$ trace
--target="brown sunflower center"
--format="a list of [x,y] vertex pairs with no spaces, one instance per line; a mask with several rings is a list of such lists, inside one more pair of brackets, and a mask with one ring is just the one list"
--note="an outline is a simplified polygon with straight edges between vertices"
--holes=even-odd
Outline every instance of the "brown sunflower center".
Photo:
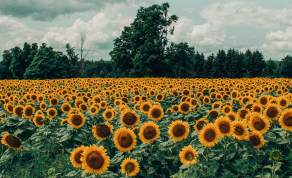
[[244,132],[243,128],[242,128],[238,126],[235,128],[235,132],[233,132],[237,135],[242,135],[244,133],[243,130]]
[[198,130],[201,130],[203,128],[203,124],[206,122],[202,121],[198,121],[197,126]]
[[175,126],[174,126],[173,130],[173,134],[175,137],[179,137],[185,134],[186,130],[185,126],[180,124],[179,124]]
[[51,102],[54,106],[55,105],[59,102],[55,99],[52,99]]
[[126,132],[123,132],[119,134],[118,138],[118,142],[121,147],[125,148],[129,147],[132,143],[132,141],[133,141],[131,136],[130,134]]
[[95,108],[91,108],[91,110],[93,113],[97,110]]
[[268,102],[266,98],[261,98],[260,101],[260,103],[264,105]]
[[274,107],[270,107],[267,111],[267,115],[269,118],[273,118],[277,116],[278,112],[278,110]]
[[123,118],[123,122],[128,125],[133,125],[136,121],[137,119],[136,115],[130,112],[129,112],[125,113],[125,114]]
[[285,115],[283,119],[284,124],[287,126],[292,126],[292,117],[289,113]]
[[204,101],[207,103],[210,101],[209,98],[204,98]]
[[150,107],[148,105],[144,105],[143,108],[144,111],[149,111]]
[[91,168],[93,169],[97,169],[96,170],[101,168],[103,166],[104,162],[104,160],[101,154],[97,151],[92,151],[94,152],[91,152],[87,155],[86,160],[87,165]]
[[162,95],[157,95],[157,99],[160,100],[162,99]]
[[151,116],[152,114],[152,117],[157,118],[159,118],[161,115],[161,111],[159,109],[155,108],[152,110]]
[[225,113],[229,113],[230,112],[230,108],[227,107],[224,109]]
[[223,133],[228,133],[230,131],[230,127],[229,123],[225,121],[221,121],[219,124],[219,130]]
[[194,159],[194,156],[192,152],[187,152],[185,155],[185,159],[188,161],[190,161]]
[[43,118],[41,116],[37,116],[36,121],[38,125],[42,125],[43,123],[42,119],[43,121]]
[[252,135],[251,137],[250,135],[250,140],[254,146],[256,146],[260,144],[261,143],[260,138],[256,135]]
[[239,114],[242,119],[243,117],[244,119],[245,115],[249,112],[245,110],[241,110]]
[[15,108],[15,112],[18,116],[22,115],[21,112],[23,109],[22,107],[17,107]]
[[258,112],[258,114],[261,110],[262,109],[258,106],[255,106],[253,110],[255,111],[253,112]]
[[80,161],[81,155],[83,152],[83,150],[81,150],[77,152],[74,157],[76,162],[80,164],[81,163],[82,163],[81,159]]
[[280,103],[281,106],[285,106],[287,102],[285,100],[281,100]]
[[5,137],[5,141],[12,147],[16,147],[16,148],[20,146],[21,144],[20,140],[17,138],[13,136],[9,135]]
[[156,129],[152,126],[148,126],[144,129],[143,136],[147,139],[151,139],[155,137],[156,133]]
[[265,124],[263,120],[260,118],[257,117],[253,119],[253,126],[254,126],[256,130],[263,130],[261,129],[265,128]]
[[63,108],[64,111],[69,111],[70,109],[71,108],[67,105],[66,104]]
[[189,105],[187,103],[183,103],[181,107],[181,110],[185,112],[189,110]]
[[204,139],[209,142],[211,142],[215,139],[216,135],[216,133],[213,129],[209,129],[205,131],[207,132],[204,133]]
[[197,101],[196,100],[192,100],[191,104],[192,102],[192,105],[196,105],[197,103]]
[[212,114],[212,118],[214,118],[218,117],[218,113],[215,111],[211,111],[210,114]]
[[111,118],[112,117],[112,113],[111,112],[107,112],[106,115],[107,118]]
[[130,173],[134,170],[134,164],[133,163],[129,163],[124,167],[126,167],[126,171]]
[[44,109],[46,108],[46,105],[45,104],[41,104],[41,108]]
[[82,117],[79,115],[73,115],[73,116],[72,120],[71,120],[74,125],[77,126],[81,124],[82,122]]
[[174,107],[173,108],[174,111],[178,111],[178,107],[176,106]]
[[87,108],[88,107],[84,104],[80,104],[82,105],[80,106],[82,110],[86,110]]
[[54,116],[56,114],[55,110],[50,110],[49,112],[49,116]]
[[108,126],[104,125],[99,125],[97,126],[96,127],[96,132],[98,136],[103,137],[108,137],[106,136],[110,135],[111,131],[110,133],[110,128]]

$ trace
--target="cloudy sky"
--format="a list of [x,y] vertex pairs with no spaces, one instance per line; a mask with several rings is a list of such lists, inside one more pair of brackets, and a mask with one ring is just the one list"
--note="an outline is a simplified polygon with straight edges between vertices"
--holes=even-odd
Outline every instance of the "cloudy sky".
[[199,53],[203,52],[206,57],[212,53],[216,54],[219,49],[224,49],[227,53],[227,49],[234,48],[240,51],[245,52],[248,48],[253,51],[257,49],[263,53],[265,59],[280,60],[287,55],[292,55],[292,0],[255,0],[251,1],[209,0],[170,0],[166,1],[158,0],[109,0],[105,1],[99,0],[46,0],[42,1],[38,0],[0,0],[0,37],[1,61],[3,52],[18,45],[22,50],[24,42],[33,43],[38,43],[39,47],[43,42],[54,48],[54,50],[66,53],[65,45],[68,43],[75,48],[75,52],[80,57],[81,42],[80,31],[88,30],[84,44],[84,56],[90,48],[90,51],[85,59],[90,60],[110,60],[109,52],[113,49],[114,39],[121,36],[124,26],[129,26],[134,20],[140,7],[148,7],[154,4],[160,5],[164,2],[168,2],[170,6],[168,13],[169,17],[174,14],[180,18],[177,22],[172,24],[175,28],[174,35],[168,35],[167,37],[170,41],[178,43],[183,42],[187,42],[190,46],[194,46]]

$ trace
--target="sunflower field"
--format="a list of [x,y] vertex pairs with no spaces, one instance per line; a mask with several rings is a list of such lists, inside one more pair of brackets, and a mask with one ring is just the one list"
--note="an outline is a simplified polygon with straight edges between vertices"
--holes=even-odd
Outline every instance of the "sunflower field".
[[63,177],[143,177],[147,178],[164,177],[180,178],[207,177],[237,178],[241,177],[274,178],[279,177],[292,178],[292,108],[291,79],[281,78],[201,79],[137,78],[71,78],[73,79],[45,80],[0,80],[0,102],[0,177],[25,177],[29,178],[48,177],[52,178]]

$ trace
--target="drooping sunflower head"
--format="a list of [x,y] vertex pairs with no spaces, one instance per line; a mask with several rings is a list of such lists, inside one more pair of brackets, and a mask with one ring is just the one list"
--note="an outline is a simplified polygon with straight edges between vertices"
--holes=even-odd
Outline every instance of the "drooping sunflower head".
[[60,125],[62,126],[67,123],[68,123],[68,119],[63,119],[65,120],[62,120]]
[[123,127],[124,128],[120,128],[116,131],[113,139],[116,147],[122,152],[125,152],[130,151],[135,148],[136,142],[136,136],[134,132],[130,129]]
[[215,110],[215,109],[220,108],[222,102],[220,101],[216,101],[218,102],[214,102],[212,105],[212,109]]
[[81,128],[84,124],[85,122],[85,118],[83,114],[81,113],[77,113],[79,114],[70,114],[68,119],[68,123],[74,128],[77,129]]
[[286,109],[281,115],[280,119],[279,117],[279,122],[282,128],[288,131],[292,131],[292,109]]
[[16,150],[20,150],[22,148],[21,141],[16,137],[12,135],[10,135],[7,131],[3,136],[2,140],[1,141],[2,144],[8,146],[8,147],[13,149]]
[[245,139],[245,138],[248,134],[249,133],[247,127],[247,126],[244,121],[234,121],[233,123],[232,121],[234,128],[233,138],[234,137],[238,139],[238,140],[242,140]]
[[200,130],[199,137],[199,141],[206,147],[213,147],[218,143],[217,139],[218,140],[220,136],[220,132],[218,128],[212,123],[208,123],[206,126],[205,125],[201,131]]
[[135,176],[139,173],[140,169],[139,165],[136,159],[135,159],[128,158],[124,159],[121,165],[120,164],[122,171],[121,169],[121,173],[125,174],[126,173],[127,173],[129,177]]
[[155,105],[151,107],[148,113],[148,116],[150,116],[152,120],[157,121],[158,121],[162,119],[164,115],[163,108],[160,106]]
[[265,110],[264,112],[264,116],[271,120],[277,120],[281,114],[282,112],[282,111],[277,104],[269,104]]
[[173,139],[171,140],[177,141],[187,138],[187,137],[189,133],[189,126],[188,122],[183,122],[180,120],[176,120],[178,121],[172,121],[172,123],[169,128],[169,131],[168,132],[170,136]]
[[144,143],[148,143],[155,140],[159,137],[160,133],[159,126],[153,122],[151,121],[148,122],[143,124],[140,128],[139,136],[140,140]]
[[81,156],[84,151],[86,148],[85,146],[81,145],[81,146],[76,148],[71,152],[70,161],[75,168],[81,168],[82,166]]
[[265,120],[264,116],[259,114],[259,113],[256,112],[252,114],[250,118],[249,124],[249,128],[254,131],[260,132],[262,134],[266,133],[268,130],[270,126],[270,122],[266,119]]
[[131,128],[136,126],[140,120],[140,116],[136,114],[136,112],[129,109],[125,109],[122,113],[121,117],[120,117],[122,125],[127,127],[131,127]]
[[234,129],[233,125],[231,121],[228,117],[221,116],[217,118],[214,124],[218,128],[220,132],[219,132],[221,137],[227,136],[231,136],[233,134],[234,130]]
[[95,138],[99,140],[105,140],[107,136],[108,136],[113,133],[113,126],[107,122],[108,123],[97,125],[98,126],[93,126],[92,132],[93,132]]
[[89,174],[102,174],[108,169],[110,162],[110,158],[111,157],[107,156],[106,151],[103,146],[97,147],[99,146],[94,145],[90,145],[90,146],[85,148],[81,155],[80,161],[82,162],[82,169],[86,169],[84,171]]
[[264,138],[261,133],[260,133],[256,131],[253,132],[249,135],[246,137],[247,142],[248,141],[250,141],[253,145],[255,149],[258,149],[262,147],[263,145],[264,147],[265,141],[264,143]]
[[200,133],[201,129],[202,131],[203,126],[207,124],[209,121],[204,118],[200,118],[202,119],[197,120],[195,125],[193,126],[195,130],[199,133]]
[[185,146],[182,150],[179,155],[181,162],[185,165],[190,166],[188,165],[196,164],[197,162],[197,158],[198,154],[194,148],[190,145],[189,146]]

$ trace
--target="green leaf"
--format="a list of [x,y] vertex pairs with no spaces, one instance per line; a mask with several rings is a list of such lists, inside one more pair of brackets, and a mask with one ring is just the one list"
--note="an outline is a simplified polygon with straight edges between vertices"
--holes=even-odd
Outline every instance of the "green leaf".
[[267,168],[272,170],[272,166],[271,165],[267,165],[262,168]]
[[63,142],[69,140],[71,138],[71,134],[70,133],[66,133],[65,135],[60,138],[59,142]]
[[27,129],[22,128],[18,128],[14,133],[14,135],[17,135],[22,133]]
[[183,165],[180,166],[180,169],[188,169],[188,166],[187,166],[183,164]]
[[274,169],[275,172],[279,170],[280,170],[280,168],[283,163],[281,162],[276,162]]
[[270,141],[275,142],[277,138],[275,134],[271,132],[268,132],[265,136],[266,139]]
[[149,166],[148,173],[151,174],[155,172],[158,168],[160,165],[161,164],[151,163]]
[[72,171],[70,172],[64,176],[68,177],[73,177],[77,175],[77,172],[76,171]]

